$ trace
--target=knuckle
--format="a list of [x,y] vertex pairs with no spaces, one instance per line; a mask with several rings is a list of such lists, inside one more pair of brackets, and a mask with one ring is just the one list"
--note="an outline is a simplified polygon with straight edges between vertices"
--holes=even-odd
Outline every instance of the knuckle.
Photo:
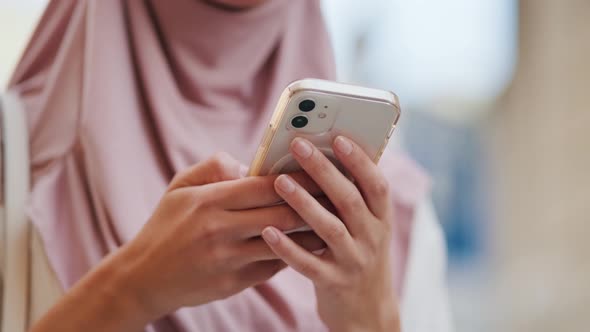
[[329,279],[324,281],[324,287],[330,292],[334,293],[338,293],[353,288],[358,287],[358,284],[362,282],[363,276],[361,271],[349,268],[341,270]]
[[352,171],[357,171],[363,168],[364,166],[363,160],[359,154],[355,152],[358,152],[358,149],[354,149],[357,150],[351,154],[347,167],[348,168]]
[[380,224],[380,227],[378,231],[368,233],[365,243],[365,247],[371,255],[375,254],[376,255],[383,252],[383,250],[387,250],[391,246],[392,236],[392,228],[388,227],[388,225],[384,225],[387,223],[380,223],[378,222],[374,224]]
[[167,213],[176,216],[176,218],[172,218],[174,222],[180,222],[191,221],[200,214],[200,211],[202,204],[200,195],[196,194],[194,189],[180,188],[181,189],[174,190],[166,194],[160,203],[160,207]]
[[190,203],[188,202],[192,208],[194,213],[202,210],[207,204],[208,202],[207,197],[208,196],[203,194],[203,191],[201,187],[192,187],[194,188],[187,189],[190,193],[191,194],[187,195],[187,199],[190,200]]
[[352,285],[351,286],[351,281],[352,277],[350,275],[346,277],[336,277],[331,279],[327,287],[333,291],[339,291],[350,288]]
[[183,170],[181,171],[177,171],[172,178],[171,182],[170,180],[171,187],[174,187],[180,184],[184,181],[184,178],[188,175],[188,171],[187,170]]
[[210,166],[215,175],[221,176],[227,173],[228,173],[229,167],[231,164],[231,158],[227,153],[223,152],[216,152],[210,160]]
[[342,271],[335,271],[327,277],[321,281],[321,287],[332,293],[337,293],[343,290],[349,289],[352,285],[353,287],[351,280],[354,278],[348,274],[343,274]]
[[383,179],[380,179],[372,185],[370,189],[372,194],[376,195],[377,196],[387,196],[389,195],[390,187],[388,181],[387,181]]
[[232,248],[224,247],[220,249],[219,250],[220,254],[222,259],[223,259],[224,265],[234,267],[241,265],[244,261],[243,252],[236,248]]
[[[209,240],[217,238],[221,232],[223,227],[222,227],[220,223],[216,222],[207,222],[202,224],[201,231],[201,235],[200,237],[206,240]],[[219,254],[218,250],[212,250],[216,253]]]
[[388,238],[389,238],[393,235],[394,227],[394,223],[391,217],[389,217],[389,214],[386,214],[385,220],[382,221],[382,226],[384,231],[383,233],[383,237]]
[[217,269],[226,267],[227,264],[226,259],[226,255],[225,251],[217,247],[213,247],[208,250],[207,256],[207,260],[210,264],[211,267],[217,268]]
[[329,225],[326,229],[326,234],[327,240],[331,241],[332,242],[341,240],[346,236],[347,232],[347,230],[343,223],[339,222],[334,222],[333,224]]
[[353,255],[355,256],[351,257],[350,264],[349,269],[350,267],[350,275],[353,276],[360,275],[365,271],[368,264],[367,259],[363,259],[360,255]]
[[319,275],[320,275],[319,271],[317,267],[310,263],[304,262],[306,263],[301,263],[299,266],[300,273],[310,278],[311,279],[318,279]]
[[216,264],[219,268],[226,269],[232,269],[236,267],[241,265],[241,257],[240,253],[236,250],[226,247],[228,246],[214,245],[210,250],[208,255],[210,260],[217,263]]
[[362,197],[359,192],[355,189],[351,189],[348,193],[346,193],[340,201],[338,205],[338,209],[345,213],[349,214],[351,213],[355,213],[363,208],[365,203]]

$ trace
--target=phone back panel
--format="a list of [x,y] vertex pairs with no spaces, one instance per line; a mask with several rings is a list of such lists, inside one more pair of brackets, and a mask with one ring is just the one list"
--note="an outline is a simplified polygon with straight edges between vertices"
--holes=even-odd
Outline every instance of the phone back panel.
[[[331,146],[334,139],[340,134],[357,142],[375,163],[377,163],[395,127],[400,115],[397,97],[391,92],[314,79],[308,79],[292,83],[283,93],[250,168],[250,175],[263,175],[298,171],[300,168],[289,153],[289,146],[294,137],[304,137],[315,145],[342,170],[341,166],[334,157]],[[308,104],[303,112],[300,104],[304,101]],[[309,110],[310,100],[314,103],[313,109]]]

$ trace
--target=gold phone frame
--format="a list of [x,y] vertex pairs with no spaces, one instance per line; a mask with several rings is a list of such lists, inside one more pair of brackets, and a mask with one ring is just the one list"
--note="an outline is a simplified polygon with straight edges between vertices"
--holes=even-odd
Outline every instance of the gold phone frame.
[[390,91],[376,89],[317,79],[303,79],[289,84],[280,97],[269,124],[264,134],[250,167],[249,176],[261,175],[259,173],[271,147],[279,125],[282,121],[287,109],[289,102],[293,96],[299,92],[306,91],[316,92],[375,101],[387,103],[394,107],[397,111],[397,115],[385,140],[373,161],[377,163],[382,155],[401,115],[401,110],[399,104],[399,100],[396,94]]

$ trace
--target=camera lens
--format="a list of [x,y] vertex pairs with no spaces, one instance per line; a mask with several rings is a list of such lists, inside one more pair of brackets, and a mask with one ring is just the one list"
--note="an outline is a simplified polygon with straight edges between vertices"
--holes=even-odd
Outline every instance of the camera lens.
[[308,123],[308,121],[307,117],[303,116],[297,116],[293,118],[291,122],[292,126],[296,128],[301,128],[305,127]]
[[307,112],[312,111],[315,107],[316,106],[314,101],[312,100],[306,99],[308,100],[303,100],[299,105],[299,109],[303,112]]

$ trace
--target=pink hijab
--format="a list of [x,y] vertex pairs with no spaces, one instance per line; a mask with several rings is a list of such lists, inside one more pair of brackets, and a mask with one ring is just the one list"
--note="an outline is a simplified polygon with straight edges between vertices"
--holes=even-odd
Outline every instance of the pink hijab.
[[[307,77],[334,79],[334,63],[318,0],[273,0],[248,11],[230,12],[212,7],[199,0],[80,0],[55,0],[50,2],[15,72],[9,89],[19,94],[27,111],[30,138],[33,184],[28,214],[41,235],[52,267],[66,290],[107,254],[133,238],[149,217],[174,173],[221,150],[228,152],[246,164],[250,162],[281,90],[291,81]],[[147,331],[325,331],[316,313],[313,284],[288,268],[266,283],[225,299],[197,307],[182,309],[150,325]],[[397,153],[384,157],[382,164],[392,182],[398,229],[392,248],[397,285],[400,290],[414,205],[427,193],[427,179],[410,160]]]

